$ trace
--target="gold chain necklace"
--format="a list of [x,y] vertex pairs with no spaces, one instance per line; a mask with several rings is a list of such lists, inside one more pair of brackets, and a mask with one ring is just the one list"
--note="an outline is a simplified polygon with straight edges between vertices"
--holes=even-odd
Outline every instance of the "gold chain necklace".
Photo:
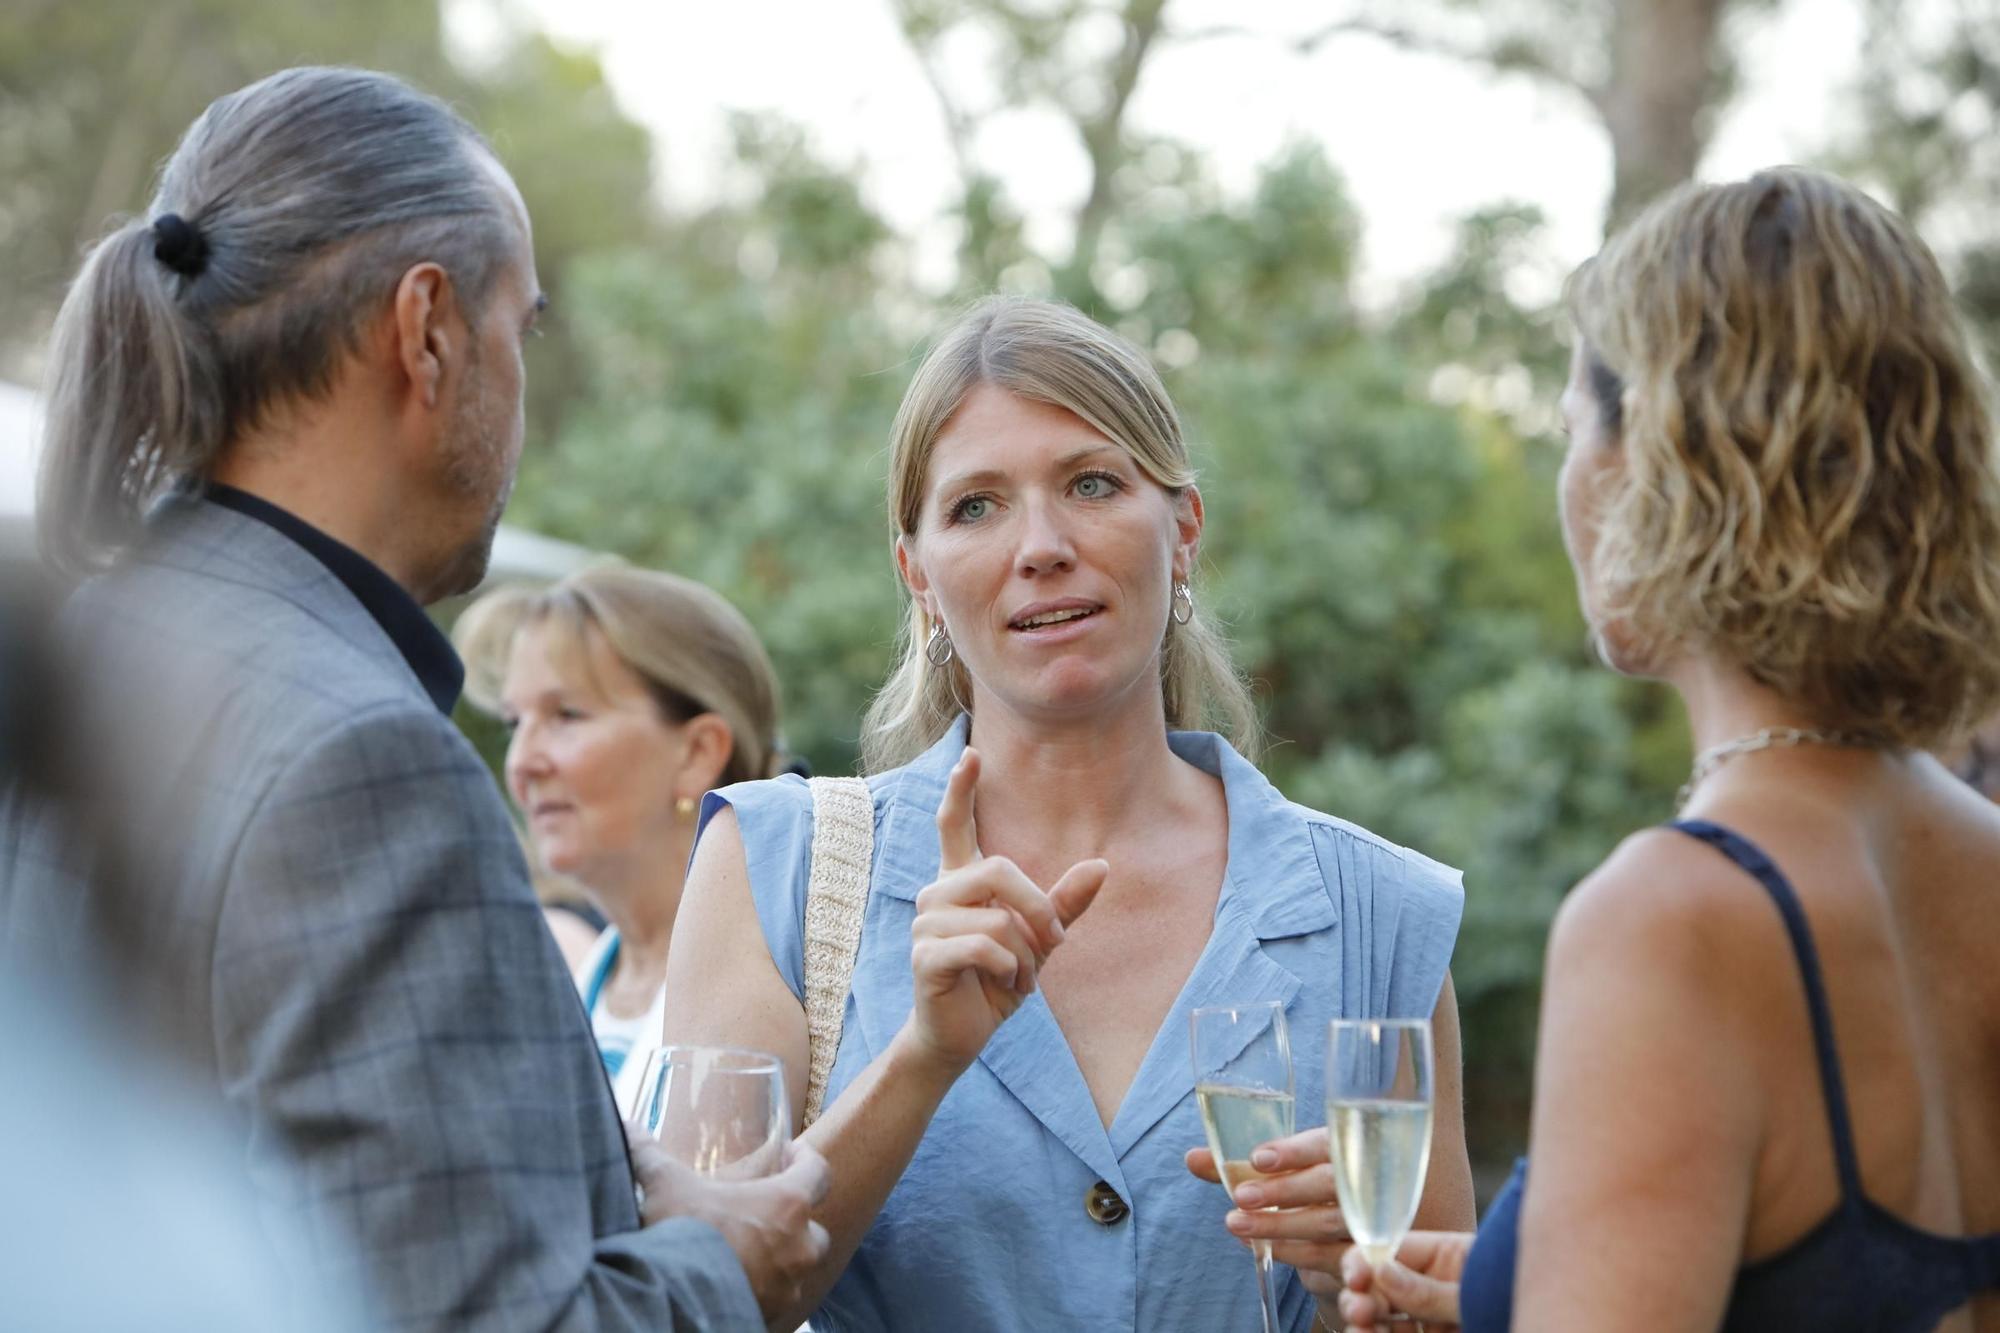
[[1861,748],[1877,746],[1879,742],[1859,733],[1834,730],[1788,727],[1771,727],[1709,747],[1696,756],[1689,779],[1678,789],[1676,807],[1684,807],[1698,786],[1730,759],[1745,754],[1769,749],[1795,747],[1809,744]]

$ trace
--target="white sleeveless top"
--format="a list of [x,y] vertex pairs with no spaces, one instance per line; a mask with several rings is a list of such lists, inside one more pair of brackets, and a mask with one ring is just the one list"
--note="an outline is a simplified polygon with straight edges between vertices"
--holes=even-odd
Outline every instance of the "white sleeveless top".
[[609,1077],[620,1114],[628,1118],[634,1113],[638,1088],[648,1056],[660,1045],[664,1019],[664,986],[657,990],[647,1010],[639,1017],[623,1018],[611,1014],[603,999],[605,985],[614,968],[619,950],[619,933],[615,927],[605,929],[575,973],[575,981],[587,1011],[602,1062]]

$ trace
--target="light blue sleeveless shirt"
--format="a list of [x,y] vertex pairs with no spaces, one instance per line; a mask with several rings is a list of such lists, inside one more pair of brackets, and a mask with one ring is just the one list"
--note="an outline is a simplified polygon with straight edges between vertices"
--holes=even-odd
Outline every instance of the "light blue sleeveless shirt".
[[[1173,752],[1223,781],[1229,826],[1226,870],[1211,935],[1107,1130],[1053,1015],[1037,991],[1006,1021],[944,1099],[908,1167],[811,1325],[825,1333],[1069,1329],[1260,1333],[1254,1277],[1248,1252],[1224,1230],[1225,1192],[1187,1173],[1182,1154],[1204,1142],[1193,1095],[1187,1013],[1199,1006],[1271,999],[1284,1002],[1293,1045],[1301,1127],[1321,1123],[1324,1026],[1334,1016],[1429,1017],[1436,1006],[1461,916],[1460,874],[1340,820],[1290,803],[1219,735],[1171,733]],[[829,1106],[890,1041],[911,1011],[910,931],[917,893],[936,877],[940,856],[934,821],[947,776],[967,742],[965,718],[914,763],[869,779],[875,810],[874,874],[838,1053],[826,1093]],[[791,776],[727,787],[704,800],[701,826],[726,802],[736,811],[757,911],[773,963],[796,995],[803,996],[803,924],[813,818],[808,785]],[[1312,1325],[1311,1299],[1292,1269],[1278,1268],[1284,1327],[1302,1333]],[[1128,1207],[1105,1209],[1103,1185]]]

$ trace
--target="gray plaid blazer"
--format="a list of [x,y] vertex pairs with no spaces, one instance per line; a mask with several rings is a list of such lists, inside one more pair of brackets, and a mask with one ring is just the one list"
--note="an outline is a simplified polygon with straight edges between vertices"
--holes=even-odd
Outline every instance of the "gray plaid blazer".
[[[153,514],[144,542],[112,573],[84,584],[67,604],[64,627],[89,724],[78,743],[117,747],[112,807],[139,883],[144,938],[164,964],[159,1000],[198,1041],[197,1060],[244,1130],[244,1162],[264,1200],[312,1250],[298,1259],[371,1292],[387,1323],[399,1328],[468,1330],[762,1329],[742,1268],[714,1229],[688,1220],[641,1228],[623,1136],[586,1017],[530,890],[524,862],[493,779],[471,746],[437,711],[391,640],[346,588],[311,555],[269,526],[204,500],[178,495]],[[48,812],[14,805],[0,823],[1,911],[8,944],[50,956],[87,946],[91,873]]]

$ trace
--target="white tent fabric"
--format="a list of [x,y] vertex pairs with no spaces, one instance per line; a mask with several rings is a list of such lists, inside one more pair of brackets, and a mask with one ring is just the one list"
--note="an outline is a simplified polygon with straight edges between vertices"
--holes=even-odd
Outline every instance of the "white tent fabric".
[[[25,548],[31,535],[34,515],[34,471],[41,426],[39,396],[24,386],[0,380],[0,550]],[[504,524],[496,535],[487,583],[560,578],[601,558],[587,548]]]

